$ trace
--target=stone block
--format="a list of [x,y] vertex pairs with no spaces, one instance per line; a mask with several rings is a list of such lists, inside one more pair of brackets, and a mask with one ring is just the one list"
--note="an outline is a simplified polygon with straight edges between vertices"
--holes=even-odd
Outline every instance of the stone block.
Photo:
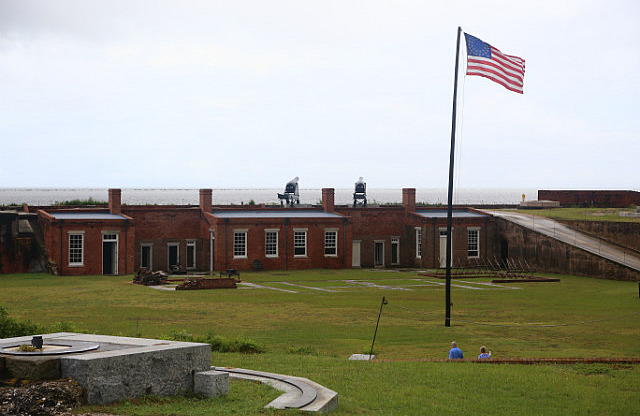
[[210,345],[206,344],[167,342],[165,348],[157,344],[152,346],[66,357],[61,359],[62,376],[74,378],[86,389],[88,403],[95,404],[111,403],[123,399],[147,395],[168,396],[181,395],[193,391],[193,374],[210,369]]
[[194,374],[194,393],[208,398],[217,397],[223,395],[227,395],[229,391],[229,373],[213,370],[199,372]]
[[53,380],[61,377],[60,362],[59,357],[44,356],[38,357],[12,356],[8,356],[4,358],[6,370],[10,377],[15,377],[28,380]]

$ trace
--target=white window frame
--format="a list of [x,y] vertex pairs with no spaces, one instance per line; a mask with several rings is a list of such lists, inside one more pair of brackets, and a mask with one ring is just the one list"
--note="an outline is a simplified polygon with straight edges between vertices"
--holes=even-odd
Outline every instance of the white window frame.
[[[468,227],[467,230],[467,252],[468,258],[480,258],[480,227]],[[472,237],[475,233],[475,241],[476,242],[472,241]],[[471,255],[471,251],[475,251],[475,255]],[[472,248],[472,246],[475,242],[475,249]]]
[[[293,233],[293,247],[294,257],[301,258],[307,257],[307,248],[308,228],[294,228]],[[296,249],[298,249],[301,248],[304,250],[304,254],[296,254]],[[303,238],[296,238],[300,236]],[[300,243],[301,242],[304,244],[300,245]]]
[[[247,252],[247,248],[248,230],[246,229],[233,229],[233,259],[244,259],[248,258]],[[243,238],[242,245],[240,245],[236,238],[242,234]]]
[[[265,229],[265,258],[277,258],[279,255],[278,245],[279,241],[279,229]],[[275,235],[275,241],[269,242],[269,235]],[[275,252],[271,251],[270,253],[268,250],[270,248],[274,248]],[[275,248],[270,246],[275,245]]]
[[[196,261],[197,257],[196,250],[197,249],[196,240],[187,240],[186,243],[186,261],[185,268],[191,270],[196,269],[197,265]],[[189,248],[193,247],[192,259],[189,258]],[[192,266],[189,266],[189,262],[191,259],[192,263]]]
[[[84,237],[85,233],[84,229],[79,231],[68,231],[68,263],[69,267],[84,267]],[[72,247],[72,236],[75,237],[80,236],[80,247]],[[72,249],[74,254],[79,254],[79,261],[72,261]]]
[[415,227],[416,248],[416,255],[415,253],[416,258],[421,258],[422,256],[422,228],[420,227]]
[[[338,229],[325,229],[324,236],[324,257],[338,257]],[[333,245],[328,238],[329,235],[333,235]],[[327,253],[328,249],[333,251],[333,253]]]

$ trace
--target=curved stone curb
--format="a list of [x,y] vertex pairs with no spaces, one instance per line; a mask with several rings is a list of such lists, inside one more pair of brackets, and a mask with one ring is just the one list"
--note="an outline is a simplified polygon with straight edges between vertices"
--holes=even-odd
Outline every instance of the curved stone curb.
[[284,409],[291,408],[305,411],[322,412],[329,412],[337,409],[337,393],[325,387],[305,378],[291,376],[229,367],[212,367],[213,370],[229,373],[229,377],[253,380],[258,381],[269,385],[285,393],[274,400],[265,406],[280,409]]

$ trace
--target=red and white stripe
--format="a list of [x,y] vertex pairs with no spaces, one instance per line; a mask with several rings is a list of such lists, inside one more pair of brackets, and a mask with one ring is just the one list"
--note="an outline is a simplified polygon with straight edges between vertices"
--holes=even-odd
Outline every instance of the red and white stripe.
[[501,53],[498,49],[491,47],[492,59],[476,56],[468,55],[467,71],[466,75],[474,75],[486,77],[512,91],[523,94],[523,81],[525,69],[525,60],[519,57]]

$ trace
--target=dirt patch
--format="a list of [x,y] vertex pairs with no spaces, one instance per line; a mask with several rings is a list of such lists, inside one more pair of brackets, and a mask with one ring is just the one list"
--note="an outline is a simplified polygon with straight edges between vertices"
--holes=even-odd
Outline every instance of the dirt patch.
[[59,415],[70,415],[73,408],[84,404],[84,390],[76,381],[71,379],[31,382],[12,379],[0,383],[0,414],[5,415],[32,416]]

